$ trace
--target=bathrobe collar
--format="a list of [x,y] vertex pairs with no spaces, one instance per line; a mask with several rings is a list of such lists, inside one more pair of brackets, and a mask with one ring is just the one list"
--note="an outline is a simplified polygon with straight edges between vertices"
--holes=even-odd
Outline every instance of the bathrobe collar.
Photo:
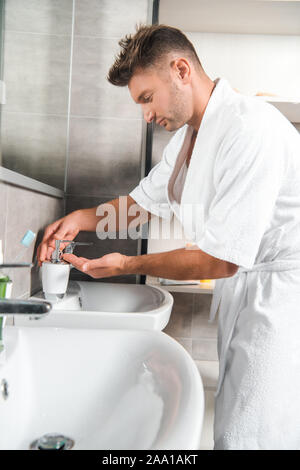
[[[186,124],[183,142],[180,149],[172,172],[168,181],[167,190],[167,198],[169,204],[176,216],[181,222],[185,229],[186,234],[189,239],[194,239],[196,235],[191,218],[194,220],[195,214],[190,218],[187,214],[196,208],[188,207],[189,205],[197,203],[197,209],[201,214],[197,213],[196,217],[201,217],[204,223],[214,192],[213,176],[214,154],[212,148],[215,144],[215,137],[219,126],[222,125],[223,116],[221,111],[224,103],[235,99],[235,93],[225,78],[219,78],[215,80],[216,85],[207,104],[198,132],[191,157],[181,198],[181,202],[179,205],[174,199],[172,190],[176,179],[181,167],[185,160],[190,141],[194,128]],[[198,192],[203,188],[201,198]]]

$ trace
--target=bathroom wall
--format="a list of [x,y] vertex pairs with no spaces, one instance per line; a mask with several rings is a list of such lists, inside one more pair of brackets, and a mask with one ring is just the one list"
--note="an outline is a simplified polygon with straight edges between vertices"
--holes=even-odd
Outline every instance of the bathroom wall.
[[[127,34],[134,32],[136,23],[146,23],[148,15],[148,0],[129,0],[125,2],[118,0],[103,1],[95,0],[81,0],[75,2],[74,34],[72,64],[69,151],[67,167],[66,213],[79,208],[95,207],[99,204],[129,193],[138,183],[141,177],[141,171],[143,148],[143,119],[140,107],[133,102],[127,87],[115,87],[106,80],[107,73],[114,61],[114,57],[119,50],[118,41]],[[93,241],[94,247],[78,249],[77,253],[90,258],[99,257],[109,252],[116,251],[129,255],[137,255],[139,242],[135,240],[99,240],[93,233],[81,233],[79,239],[86,241]],[[127,276],[108,279],[114,282],[136,282],[136,276]],[[72,279],[91,279],[86,276],[73,270]]]
[[68,112],[72,27],[73,0],[26,0],[5,0],[4,31],[3,77],[6,84],[6,104],[2,107],[1,132],[2,162],[4,167],[58,188],[64,190],[64,177],[68,139]]
[[[64,212],[68,213],[76,209],[95,206],[119,196],[128,194],[139,182],[142,171],[144,125],[140,108],[131,99],[127,87],[121,88],[115,87],[107,82],[106,76],[118,49],[118,42],[126,33],[134,32],[136,23],[145,23],[151,15],[151,2],[147,0],[58,0],[27,0],[6,0],[4,66],[7,94],[6,105],[2,107],[2,148],[4,166],[65,190]],[[91,233],[80,233],[79,240],[94,241],[94,247],[78,250],[77,254],[93,258],[112,251],[119,251],[130,256],[138,253],[139,242],[131,240],[109,240],[101,241]],[[115,282],[136,282],[136,276],[125,277],[109,279]],[[41,221],[39,229],[57,218],[48,210],[47,222]],[[84,275],[73,270],[72,278],[86,279]],[[22,193],[25,199],[39,197],[27,191]],[[28,290],[28,282],[24,281],[26,288],[19,291],[24,295]]]
[[[13,262],[17,256],[19,262],[31,262],[36,260],[33,257],[37,245],[41,239],[42,235],[42,230],[45,226],[63,215],[63,199],[46,195],[33,191],[0,181],[0,198],[1,202],[0,225],[0,239],[3,240],[4,250],[4,260],[7,262]],[[12,269],[8,273],[13,281],[12,297],[28,298],[30,294],[39,290],[41,286],[39,270],[36,264],[29,274],[29,269],[25,268],[19,269]],[[21,239],[29,228],[37,234],[36,242],[26,249],[20,244]]]
[[194,45],[204,69],[211,78],[223,77],[228,80],[232,87],[245,94],[254,95],[258,92],[272,93],[282,97],[299,99],[299,86],[300,64],[297,59],[300,49],[300,35],[260,34],[241,34],[194,32],[186,32],[189,39]]
[[[41,1],[31,0],[24,2],[20,0],[6,0],[5,5],[4,28],[5,33],[3,61],[4,65],[4,77],[6,84],[6,104],[1,106],[1,153],[8,164],[4,165],[23,174],[63,189],[67,132],[68,87],[72,18],[72,0],[55,1],[45,0]],[[0,171],[0,199],[2,208],[0,218],[0,237],[3,241],[5,261],[12,262],[17,256],[19,261],[26,262],[35,261],[34,254],[37,245],[41,239],[44,227],[64,214],[64,202],[62,198],[50,196],[15,185],[6,183]],[[26,298],[41,288],[39,271],[36,264],[33,269],[15,269],[8,272],[13,281],[13,297]],[[26,250],[19,243],[28,228],[37,234],[36,242]]]

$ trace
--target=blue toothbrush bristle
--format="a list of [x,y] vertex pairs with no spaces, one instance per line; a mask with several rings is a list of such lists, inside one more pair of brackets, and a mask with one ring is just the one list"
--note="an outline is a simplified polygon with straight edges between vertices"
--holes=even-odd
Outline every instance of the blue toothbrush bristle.
[[21,241],[21,244],[25,246],[25,247],[29,247],[30,245],[33,241],[36,235],[35,233],[30,230],[28,230],[23,237]]

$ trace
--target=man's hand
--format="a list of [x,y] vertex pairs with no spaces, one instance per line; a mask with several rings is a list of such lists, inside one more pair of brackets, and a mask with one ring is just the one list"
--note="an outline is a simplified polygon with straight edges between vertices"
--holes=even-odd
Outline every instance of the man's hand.
[[[76,211],[58,220],[47,226],[44,233],[44,236],[37,250],[37,257],[40,267],[43,262],[50,259],[51,255],[55,248],[55,240],[73,240],[80,231],[79,224],[79,216],[77,211]],[[61,250],[68,244],[61,244]]]
[[238,266],[232,263],[213,257],[199,249],[195,249],[191,250],[183,248],[167,252],[147,254],[148,255],[128,256],[117,253],[111,253],[100,258],[92,260],[84,258],[79,258],[71,254],[64,254],[63,259],[70,263],[78,269],[94,278],[100,278],[128,274],[140,274],[179,280],[200,279],[218,279],[232,276],[238,271]]
[[102,278],[116,276],[123,274],[126,274],[125,269],[125,263],[127,256],[123,255],[119,253],[110,253],[100,258],[91,260],[82,257],[78,257],[72,254],[64,254],[63,259],[74,266],[74,267],[83,272],[94,278]]

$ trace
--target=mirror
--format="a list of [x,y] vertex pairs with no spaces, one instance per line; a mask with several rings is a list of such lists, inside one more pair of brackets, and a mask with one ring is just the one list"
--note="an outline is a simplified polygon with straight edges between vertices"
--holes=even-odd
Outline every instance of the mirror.
[[21,174],[60,189],[64,189],[65,173],[68,150],[70,78],[73,14],[73,0],[45,1],[1,0],[3,51],[2,57],[3,69],[2,75],[6,86],[6,104],[2,105],[1,132],[2,166]]

